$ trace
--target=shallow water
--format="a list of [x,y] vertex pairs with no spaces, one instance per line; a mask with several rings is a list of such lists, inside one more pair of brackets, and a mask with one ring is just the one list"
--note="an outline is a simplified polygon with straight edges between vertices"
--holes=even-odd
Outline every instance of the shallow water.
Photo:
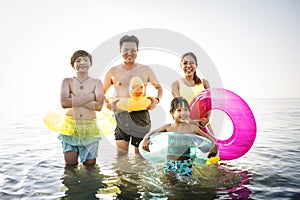
[[248,199],[300,199],[300,160],[299,156],[300,146],[300,141],[298,136],[300,132],[300,99],[291,99],[287,100],[253,100],[248,102],[255,116],[258,130],[255,142],[250,151],[241,158],[230,161],[222,161],[218,167],[207,167],[197,171],[198,177],[190,178],[180,177],[176,179],[167,179],[160,165],[153,165],[138,156],[131,154],[127,157],[117,157],[112,136],[104,138],[100,141],[99,153],[96,166],[87,168],[81,164],[75,167],[65,167],[60,142],[57,138],[57,134],[47,129],[42,122],[42,114],[36,114],[28,115],[12,123],[1,123],[0,158],[0,199]]

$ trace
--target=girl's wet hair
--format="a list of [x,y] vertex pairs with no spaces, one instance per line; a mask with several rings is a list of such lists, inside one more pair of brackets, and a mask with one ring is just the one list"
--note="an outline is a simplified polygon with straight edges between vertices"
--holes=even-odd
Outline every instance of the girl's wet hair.
[[74,64],[77,58],[80,57],[87,57],[91,60],[90,61],[92,65],[92,55],[89,53],[83,50],[78,50],[74,52],[71,58],[70,64],[71,62],[72,67],[74,67]]
[[121,48],[124,42],[132,42],[136,43],[137,49],[139,45],[139,40],[136,36],[132,35],[131,36],[127,35],[123,36],[120,40],[120,48]]
[[185,98],[181,97],[176,97],[171,101],[170,112],[175,112],[176,109],[182,107],[182,105],[183,105],[190,110],[190,107],[188,102]]
[[[196,55],[192,52],[187,52],[189,53],[186,53],[181,56],[181,60],[180,65],[182,68],[182,63],[184,58],[187,56],[191,56],[195,61],[196,67],[198,66],[197,59]],[[198,76],[197,77],[196,70],[193,75],[193,79],[195,83],[195,84],[199,84],[203,82],[202,81]]]

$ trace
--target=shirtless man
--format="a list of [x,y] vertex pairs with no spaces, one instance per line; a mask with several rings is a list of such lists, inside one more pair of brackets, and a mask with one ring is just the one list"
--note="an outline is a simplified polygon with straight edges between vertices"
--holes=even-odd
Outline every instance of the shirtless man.
[[[61,138],[64,155],[66,165],[78,165],[78,156],[84,164],[95,164],[97,155],[100,136],[100,131],[96,123],[96,111],[100,111],[102,108],[104,99],[103,86],[101,80],[89,77],[88,72],[92,64],[92,56],[84,50],[78,50],[71,56],[71,64],[77,75],[76,77],[66,78],[62,81],[61,94],[61,104],[63,108],[68,109],[66,113],[67,116],[62,128],[70,131],[70,135],[60,134],[59,139]],[[86,137],[87,134],[90,137]]]
[[120,40],[120,51],[124,60],[122,64],[112,67],[105,76],[104,83],[104,95],[113,84],[116,98],[130,98],[129,87],[130,82],[133,77],[138,76],[143,82],[146,88],[147,83],[151,83],[157,90],[157,98],[148,97],[152,102],[146,110],[128,112],[117,107],[115,102],[106,101],[108,108],[114,111],[117,124],[115,131],[115,137],[118,155],[127,154],[129,149],[129,142],[131,138],[131,143],[135,148],[135,153],[139,153],[138,148],[139,144],[142,140],[145,134],[149,132],[151,124],[151,121],[148,110],[154,109],[161,99],[163,91],[154,73],[150,67],[142,64],[136,63],[135,60],[137,56],[139,41],[135,36],[124,35]]

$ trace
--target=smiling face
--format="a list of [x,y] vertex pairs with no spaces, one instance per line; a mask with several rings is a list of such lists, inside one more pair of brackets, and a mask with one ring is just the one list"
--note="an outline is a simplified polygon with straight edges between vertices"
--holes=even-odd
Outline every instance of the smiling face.
[[78,50],[73,53],[73,54],[70,61],[71,66],[73,67],[76,72],[87,72],[91,66],[92,64],[92,55],[87,52],[83,50]]
[[135,60],[137,56],[137,44],[134,42],[124,42],[122,45],[120,50],[125,63],[133,63]]
[[183,122],[189,119],[190,108],[188,103],[187,100],[181,97],[175,97],[171,102],[170,113],[173,117],[173,118],[176,123]]
[[91,61],[89,57],[87,56],[80,56],[76,58],[73,66],[76,71],[79,72],[84,72],[88,71],[91,66]]
[[171,111],[171,115],[172,115],[175,122],[186,122],[184,121],[188,120],[190,111],[189,110],[188,106],[187,108],[184,102],[181,102],[179,106],[173,111]]
[[196,61],[191,55],[187,55],[184,57],[183,58],[181,62],[181,67],[183,71],[185,74],[185,76],[193,76],[196,70],[197,64],[196,65]]

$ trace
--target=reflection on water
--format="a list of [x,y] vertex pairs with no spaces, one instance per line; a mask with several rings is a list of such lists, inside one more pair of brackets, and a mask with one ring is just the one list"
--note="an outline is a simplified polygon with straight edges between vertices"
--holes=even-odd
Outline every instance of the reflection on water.
[[194,177],[177,177],[172,180],[166,176],[161,165],[153,165],[139,156],[132,156],[123,156],[116,158],[114,162],[109,166],[105,164],[101,167],[99,165],[88,167],[81,165],[74,167],[65,167],[62,182],[63,186],[59,189],[65,194],[59,199],[187,199],[187,193],[190,200],[191,199],[201,198],[206,199],[213,199],[218,197],[234,199],[248,198],[252,192],[244,185],[249,183],[250,176],[247,171],[231,170],[228,166],[224,165],[205,167],[198,167],[194,169]]
[[113,197],[117,199],[186,199],[187,192],[191,198],[199,198],[212,199],[217,197],[226,196],[233,198],[249,197],[251,192],[245,185],[249,183],[250,175],[245,171],[234,170],[225,165],[219,165],[203,167],[194,167],[193,178],[179,176],[171,180],[163,171],[163,166],[158,164],[154,165],[148,161],[138,156],[123,156],[117,158],[114,163],[112,163],[111,171],[104,170],[103,178],[104,187],[99,189],[97,196],[98,198]]
[[268,101],[251,102],[258,125],[257,138],[251,150],[240,159],[229,161],[221,161],[220,165],[193,169],[195,177],[178,177],[170,180],[165,174],[161,165],[150,163],[138,156],[131,155],[117,158],[113,138],[111,142],[104,138],[100,141],[97,165],[89,168],[82,165],[74,167],[65,167],[60,141],[57,138],[57,134],[50,131],[44,126],[41,115],[34,115],[26,116],[21,119],[9,124],[0,123],[1,138],[0,143],[0,200],[20,199],[24,200],[41,199],[155,199],[245,199],[249,198],[258,199],[300,199],[299,169],[300,165],[299,154],[300,141],[298,136],[300,129],[300,100]]
[[[118,199],[139,199],[141,190],[139,173],[145,169],[145,165],[141,165],[141,163],[135,163],[135,155],[130,156],[125,156],[113,157],[115,158],[113,162],[103,164],[104,171],[102,172],[105,176],[104,182],[107,184],[104,188],[100,188],[97,195],[98,198],[104,198],[108,196],[118,197]],[[136,156],[140,159],[140,156]]]
[[[81,165],[77,166],[66,166],[64,172],[64,176],[62,179],[62,183],[64,186],[60,188],[60,190],[65,192],[65,197],[67,197],[67,199],[97,199],[95,195],[100,187],[103,187],[104,183],[102,183],[103,177],[104,176],[99,173],[100,172],[99,167],[98,165],[92,166],[88,166]],[[64,197],[61,198],[64,199]]]
[[[0,199],[186,199],[188,194],[190,198],[202,198],[206,199],[221,198],[225,197],[229,195],[239,197],[245,194],[247,182],[243,182],[243,178],[240,171],[231,170],[229,166],[225,165],[221,165],[217,167],[207,167],[195,169],[195,177],[191,178],[185,177],[181,177],[171,180],[164,173],[162,164],[153,164],[137,155],[131,154],[124,156],[117,157],[115,149],[114,141],[109,141],[104,138],[100,142],[99,155],[97,159],[97,165],[87,167],[81,164],[74,167],[65,167],[60,142],[57,138],[57,134],[48,131],[42,124],[26,123],[18,123],[2,128],[2,133],[6,133],[2,138],[1,143],[1,147],[6,150],[0,152],[1,165],[0,166]],[[22,138],[19,140],[15,138]]]

